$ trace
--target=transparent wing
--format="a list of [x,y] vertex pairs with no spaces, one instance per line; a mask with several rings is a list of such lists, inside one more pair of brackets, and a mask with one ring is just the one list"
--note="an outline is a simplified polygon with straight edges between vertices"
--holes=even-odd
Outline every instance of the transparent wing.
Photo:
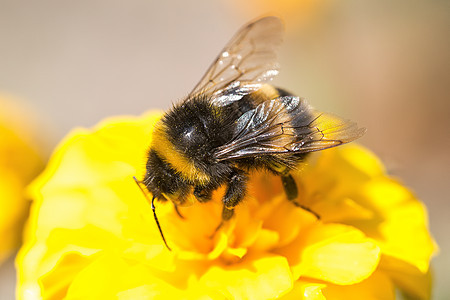
[[190,94],[192,96],[200,93],[204,93],[212,95],[216,93],[218,97],[222,96],[222,100],[226,99],[225,95],[229,95],[230,91],[224,91],[224,89],[234,82],[234,88],[239,87],[239,94],[254,92],[260,86],[259,82],[263,82],[271,79],[278,74],[278,68],[276,52],[278,47],[281,43],[284,29],[282,22],[279,18],[271,16],[260,19],[244,27],[234,36],[217,57],[203,77]]
[[212,103],[217,106],[225,106],[230,104],[241,99],[246,95],[255,92],[260,89],[262,85],[260,83],[246,82],[233,81],[232,83],[226,86],[226,87],[215,92],[211,98]]
[[342,119],[333,115],[312,110],[305,100],[297,97],[286,96],[264,102],[252,110],[245,113],[238,119],[234,137],[229,143],[218,148],[215,154],[216,160],[234,159],[257,155],[291,153],[304,153],[321,150],[347,143],[360,137],[365,133],[365,128],[358,128],[356,123]]

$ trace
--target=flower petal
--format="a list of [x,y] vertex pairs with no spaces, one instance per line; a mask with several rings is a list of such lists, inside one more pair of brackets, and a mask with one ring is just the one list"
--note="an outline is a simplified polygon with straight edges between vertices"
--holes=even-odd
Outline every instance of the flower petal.
[[294,274],[294,278],[303,277],[301,278],[309,277],[343,285],[353,284],[362,281],[371,275],[376,268],[379,262],[380,250],[374,242],[366,237],[359,231],[349,226],[337,224],[324,224],[318,223],[305,231],[299,233],[299,238],[293,243],[283,249],[280,249],[279,253],[284,255],[288,258]]
[[412,299],[417,299],[426,300],[431,298],[432,279],[430,268],[427,273],[424,273],[415,266],[410,264],[407,262],[397,258],[388,256],[387,255],[382,257],[380,264],[380,269],[390,276],[395,284],[399,287],[401,291]]
[[267,256],[252,257],[246,256],[240,263],[232,265],[217,265],[213,266],[201,277],[200,282],[207,287],[218,292],[228,299],[272,299],[281,295],[291,289],[293,284],[290,270],[286,259],[280,256],[266,255]]
[[380,271],[375,271],[369,278],[357,284],[345,286],[339,285],[328,284],[322,291],[326,299],[339,300],[358,300],[362,299],[367,300],[395,300],[395,289],[393,284],[389,277]]
[[33,113],[14,99],[0,94],[0,206],[0,265],[13,252],[17,249],[21,242],[23,225],[28,214],[29,206],[29,202],[24,192],[27,184],[40,172],[43,167],[44,152],[46,152],[45,129],[40,126],[35,126],[41,124]]
[[17,248],[20,243],[21,237],[20,232],[26,217],[26,213],[28,209],[28,204],[23,197],[23,185],[22,180],[13,173],[6,170],[0,170],[0,236],[1,240],[0,247],[0,264]]
[[326,287],[326,284],[322,283],[311,282],[300,280],[295,281],[293,289],[285,295],[280,298],[280,300],[297,300],[301,299],[308,300],[326,300],[326,299],[321,290]]
[[[91,264],[94,259],[93,257],[90,258],[82,255],[76,252],[67,252],[57,263],[51,271],[41,278],[42,289],[45,293],[46,298],[51,299],[63,299],[66,295],[67,291],[73,280],[78,274],[81,270]],[[41,297],[36,297],[31,299],[37,299]]]
[[427,226],[427,219],[425,209],[409,190],[399,184],[394,180],[386,178],[377,178],[364,185],[363,193],[364,197],[360,201],[371,207],[376,213],[372,219],[365,221],[349,223],[363,231],[371,237],[377,240],[384,254],[398,258],[411,264],[418,268],[421,272],[426,273],[428,269],[430,259],[437,250],[437,246],[429,234]]
[[[149,266],[125,259],[115,253],[109,252],[103,252],[89,265],[79,272],[68,289],[65,299],[168,299],[199,299],[209,291],[202,290],[197,287],[182,289],[175,287],[173,277],[177,277],[176,273],[171,276],[170,273],[158,273]],[[177,274],[185,278],[190,276],[190,274]],[[191,280],[194,287],[197,283],[197,280]]]
[[92,263],[79,272],[71,284],[67,292],[65,299],[110,299],[114,298],[124,284],[124,275],[128,272],[129,266],[125,261],[114,255],[110,254],[103,254]]

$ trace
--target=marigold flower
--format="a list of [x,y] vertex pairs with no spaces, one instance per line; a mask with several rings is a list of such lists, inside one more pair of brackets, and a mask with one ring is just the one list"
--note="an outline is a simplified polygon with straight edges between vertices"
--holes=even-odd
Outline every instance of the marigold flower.
[[150,205],[134,181],[133,176],[142,177],[145,171],[146,154],[151,138],[152,127],[161,116],[157,112],[139,117],[116,118],[105,121],[92,130],[77,129],[63,141],[54,154],[46,170],[30,187],[34,200],[25,243],[17,258],[19,276],[17,294],[19,299],[233,299],[394,299],[396,287],[406,294],[422,299],[429,298],[429,260],[437,248],[428,232],[425,209],[409,190],[387,175],[378,159],[361,147],[354,145],[324,151],[311,155],[304,167],[294,174],[299,187],[300,202],[320,214],[321,219],[287,201],[279,178],[266,173],[252,173],[248,195],[243,203],[236,208],[236,216],[211,238],[221,216],[221,189],[215,192],[213,201],[179,209],[184,218],[180,218],[170,202],[157,202],[158,218],[173,252],[165,247],[154,221]]
[[29,205],[24,195],[24,188],[39,172],[43,167],[42,154],[39,153],[40,147],[36,141],[35,132],[32,128],[30,119],[32,115],[17,104],[6,97],[0,95],[0,203],[0,265],[15,250],[19,247],[23,225],[27,215]]

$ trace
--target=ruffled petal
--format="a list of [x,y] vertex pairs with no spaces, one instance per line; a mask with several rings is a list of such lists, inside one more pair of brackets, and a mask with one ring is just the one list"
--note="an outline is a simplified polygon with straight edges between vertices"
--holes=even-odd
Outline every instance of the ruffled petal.
[[387,178],[382,177],[372,180],[363,186],[362,193],[363,197],[360,201],[366,203],[375,213],[373,218],[365,222],[355,222],[349,223],[360,229],[373,238],[376,239],[384,254],[398,258],[412,264],[422,272],[427,273],[430,259],[437,252],[437,247],[430,235],[427,226],[427,219],[425,209],[409,190],[402,186],[397,181]]
[[417,299],[424,300],[431,299],[432,285],[432,273],[430,269],[425,273],[424,273],[415,266],[410,264],[407,262],[397,258],[388,256],[383,256],[380,263],[380,269],[392,278],[392,280],[401,291],[411,299]]
[[292,278],[288,263],[284,257],[271,255],[266,256],[248,257],[236,264],[229,266],[222,264],[218,264],[212,267],[201,277],[200,282],[207,287],[218,292],[226,299],[273,299],[285,293],[291,289],[293,284]]
[[295,242],[281,250],[279,252],[288,258],[294,274],[294,278],[313,278],[341,285],[347,285],[357,283],[365,279],[371,275],[377,267],[380,259],[380,249],[372,240],[367,238],[360,231],[348,226],[336,224],[325,224],[317,223],[317,224],[300,233],[298,238]]
[[395,288],[389,277],[380,271],[376,271],[367,279],[359,283],[345,286],[328,284],[322,291],[326,299],[339,300],[358,300],[362,299],[367,300],[395,300]]
[[120,257],[112,253],[105,253],[100,256],[92,263],[86,267],[76,276],[67,292],[65,299],[105,299],[128,298],[132,295],[138,295],[142,297],[137,299],[179,299],[181,292],[164,281],[157,278],[150,268],[137,264],[131,264]]
[[326,299],[321,290],[326,287],[326,284],[322,283],[299,280],[296,280],[292,289],[292,290],[280,298],[280,300],[300,300],[298,299],[307,300],[326,300]]

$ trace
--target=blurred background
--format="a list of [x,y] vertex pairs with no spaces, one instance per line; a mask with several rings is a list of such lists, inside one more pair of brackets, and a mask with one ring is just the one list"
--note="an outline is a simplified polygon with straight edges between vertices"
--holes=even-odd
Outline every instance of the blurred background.
[[[448,235],[450,202],[447,190],[450,174],[450,1],[388,0],[369,1],[365,0],[290,0],[238,0],[217,1],[83,0],[78,1],[44,0],[38,1],[0,0],[0,94],[8,95],[40,116],[35,135],[46,137],[46,148],[51,149],[74,127],[91,127],[107,116],[130,114],[135,116],[149,109],[166,109],[187,94],[225,44],[242,25],[262,15],[275,14],[284,18],[287,33],[280,57],[281,71],[274,83],[308,99],[314,107],[353,119],[369,130],[360,142],[371,149],[384,161],[390,173],[409,186],[428,207],[431,230],[441,249],[440,255],[433,260],[435,278],[434,299],[450,299],[448,276],[450,269],[450,239]],[[15,279],[14,263],[11,257],[0,268],[0,299],[13,299]]]

